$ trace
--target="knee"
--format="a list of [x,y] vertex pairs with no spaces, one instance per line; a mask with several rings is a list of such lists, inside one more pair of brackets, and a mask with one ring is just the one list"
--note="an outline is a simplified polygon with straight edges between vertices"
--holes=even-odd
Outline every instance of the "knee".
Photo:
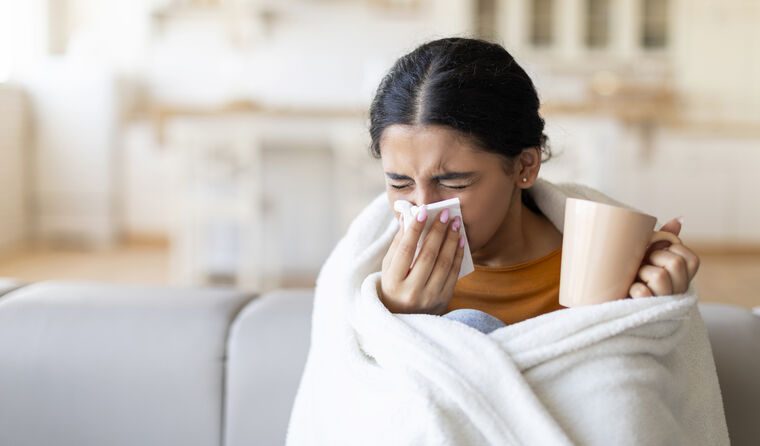
[[491,316],[484,312],[479,310],[467,308],[468,309],[457,309],[443,315],[445,317],[450,319],[459,321],[464,323],[473,322],[478,322],[482,320],[487,316]]
[[489,333],[498,328],[505,326],[504,322],[497,318],[489,314],[479,310],[471,309],[457,309],[445,314],[442,316],[460,322],[477,329],[484,333]]

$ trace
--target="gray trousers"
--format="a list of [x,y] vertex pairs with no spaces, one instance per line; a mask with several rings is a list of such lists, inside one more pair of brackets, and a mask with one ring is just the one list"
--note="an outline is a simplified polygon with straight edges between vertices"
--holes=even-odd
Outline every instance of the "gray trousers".
[[480,310],[470,309],[457,309],[443,315],[441,316],[443,317],[458,321],[470,326],[486,334],[499,328],[506,326],[504,322],[497,318]]

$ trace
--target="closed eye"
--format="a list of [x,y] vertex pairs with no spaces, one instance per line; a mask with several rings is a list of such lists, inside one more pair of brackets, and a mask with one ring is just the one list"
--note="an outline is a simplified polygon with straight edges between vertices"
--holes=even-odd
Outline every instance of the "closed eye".
[[[464,189],[470,186],[471,185],[448,185],[440,183],[439,184],[440,186],[445,187],[451,189]],[[402,189],[403,189],[410,186],[412,184],[399,185],[395,185],[391,184],[390,186],[397,190]]]

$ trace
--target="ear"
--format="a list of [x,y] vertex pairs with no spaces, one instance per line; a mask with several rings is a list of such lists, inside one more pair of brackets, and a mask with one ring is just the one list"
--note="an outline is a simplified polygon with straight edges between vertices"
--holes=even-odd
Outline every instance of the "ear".
[[521,154],[516,159],[517,162],[515,166],[515,180],[517,188],[527,189],[533,185],[537,178],[541,163],[541,150],[537,147],[530,147],[522,150]]

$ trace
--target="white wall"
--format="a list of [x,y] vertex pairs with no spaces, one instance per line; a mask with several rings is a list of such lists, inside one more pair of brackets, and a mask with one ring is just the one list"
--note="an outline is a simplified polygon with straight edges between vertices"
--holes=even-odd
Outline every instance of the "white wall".
[[753,135],[735,135],[695,128],[685,129],[661,128],[653,136],[655,148],[648,160],[639,163],[640,168],[638,176],[633,169],[619,180],[626,185],[632,202],[641,205],[647,203],[652,213],[662,218],[672,218],[682,214],[685,218],[684,235],[694,240],[732,244],[760,244],[760,207],[757,193],[760,189],[760,132]]
[[35,236],[43,240],[65,240],[97,245],[107,245],[115,241],[117,230],[115,200],[117,175],[114,165],[117,109],[114,75],[101,65],[86,59],[70,58],[49,58],[25,78],[25,86],[30,95],[36,136],[33,161],[34,181],[31,192],[34,198]]
[[760,2],[753,0],[675,0],[679,12],[675,16],[673,60],[675,84],[686,102],[686,113],[696,119],[703,120],[748,121],[760,122],[760,32]]
[[246,98],[263,104],[308,107],[363,107],[368,104],[381,78],[396,58],[428,40],[453,34],[466,34],[466,30],[472,28],[473,8],[471,0],[436,0],[429,2],[431,8],[408,12],[385,11],[366,2],[321,2],[295,1],[273,4],[274,18],[268,31],[255,33],[248,39],[236,37],[234,26],[222,16],[211,14],[177,15],[167,19],[152,45],[146,74],[151,91],[159,101],[186,104],[215,104]]

